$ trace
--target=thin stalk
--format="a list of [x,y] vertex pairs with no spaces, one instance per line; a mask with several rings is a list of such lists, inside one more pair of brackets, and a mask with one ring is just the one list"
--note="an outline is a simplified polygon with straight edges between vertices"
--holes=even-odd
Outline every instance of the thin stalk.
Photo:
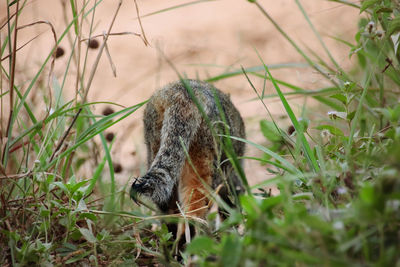
[[357,9],[360,9],[361,7],[361,6],[354,3],[353,2],[360,2],[358,1],[353,1],[351,2],[346,0],[330,0],[328,1],[339,3],[353,7]]
[[[83,68],[81,76],[81,85],[83,88],[84,79],[86,71],[88,55],[89,51],[89,47],[88,45],[86,49],[85,56],[83,66]],[[96,8],[97,0],[95,0],[94,5],[94,7],[91,19],[89,30],[89,35],[88,42],[91,40],[93,31],[94,19],[96,11]],[[81,39],[80,42],[84,41],[86,39]]]
[[89,90],[99,63],[102,53],[104,49],[110,33],[114,23],[117,15],[122,4],[122,0],[120,0],[118,4],[118,6],[115,13],[108,30],[106,36],[105,34],[104,40],[101,46],[100,46],[98,54],[93,65],[93,67],[90,74],[89,79],[86,86],[84,95],[83,100],[83,102],[86,102]]
[[[9,117],[7,125],[6,133],[7,141],[6,148],[3,152],[2,159],[4,163],[4,167],[6,168],[7,166],[7,162],[4,162],[5,154],[8,149],[10,143],[10,139],[12,128],[12,121],[14,109],[14,94],[15,72],[16,59],[17,39],[17,34],[18,30],[17,25],[18,25],[19,9],[19,2],[18,0],[16,6],[15,25],[14,34],[13,47],[11,47],[11,37],[9,42],[9,46],[10,56],[12,52],[12,54],[10,62],[10,73],[9,96]],[[7,1],[7,6],[8,18],[9,16],[9,1]],[[10,23],[8,23],[9,36],[11,35],[10,30]]]
[[363,87],[363,91],[358,104],[353,120],[351,121],[351,125],[349,137],[346,147],[347,157],[349,157],[351,153],[351,147],[353,142],[355,130],[359,120],[358,119],[360,115],[361,111],[365,98],[366,95],[368,91],[368,86],[371,79],[372,73],[366,73],[366,77],[364,80]]
[[[76,61],[77,66],[77,70],[75,82],[75,105],[77,105],[77,99],[79,91],[80,72],[81,52],[81,35],[83,22],[83,18],[84,10],[86,6],[86,0],[85,0],[83,5],[81,14],[80,23],[79,22],[79,17],[76,21],[75,27],[75,31],[77,39],[77,63]],[[74,13],[74,7],[75,9],[75,13],[73,14],[76,14],[76,9],[77,5],[75,1],[75,6],[71,7]],[[71,1],[72,5],[73,1]]]
[[301,4],[299,0],[295,0],[295,1],[306,20],[312,30],[314,34],[317,38],[323,48],[327,54],[331,61],[345,78],[348,79],[348,78],[344,71],[343,70],[333,57],[329,50],[326,46],[320,35],[310,20],[306,12]]
[[[4,108],[3,101],[3,76],[1,73],[1,69],[0,72],[0,121],[3,121],[3,106]],[[4,124],[0,123],[0,151],[3,146],[3,125]],[[0,33],[0,44],[2,43],[2,39],[1,37],[2,35]],[[2,168],[2,161],[0,161],[0,168]],[[1,49],[0,48],[0,58],[2,55]],[[0,63],[1,65],[1,61]]]
[[137,0],[134,0],[137,16],[138,20],[142,35],[144,43],[146,46],[150,44],[149,43],[146,37],[145,33],[141,20],[139,12],[139,9],[137,4]]
[[282,35],[296,50],[307,62],[309,65],[321,74],[327,79],[332,82],[335,86],[339,85],[329,77],[329,75],[323,71],[320,67],[311,60],[302,50],[288,35],[276,22],[260,4],[256,1],[253,2],[262,13],[274,26]]
[[[20,103],[16,106],[15,112],[17,115],[24,104],[25,107],[26,103],[26,99],[28,95],[44,69],[45,66],[53,55],[55,49],[52,49],[51,51],[40,67],[36,74],[29,84],[29,85],[21,99]],[[59,44],[68,32],[69,30],[72,26],[77,17],[74,17],[72,21],[67,27],[61,35],[59,39],[57,41],[57,45]],[[5,167],[8,161],[8,151],[10,146],[7,143],[6,145],[3,152],[3,159],[2,159],[4,167]],[[93,8],[92,8],[87,12],[85,13],[84,17],[86,17],[91,11],[92,13]],[[12,126],[14,122],[15,117],[12,117],[11,124],[10,128],[12,129]],[[97,5],[101,3],[104,0],[98,0]],[[7,140],[12,142],[11,138]]]
[[[265,64],[263,63],[268,74],[281,100],[282,104],[283,104],[288,115],[291,120],[293,125],[295,128],[303,147],[304,153],[306,157],[310,167],[314,172],[319,172],[320,170],[318,163],[312,151],[308,142],[305,137],[303,128],[298,121],[294,113],[283,94],[278,85],[275,81],[269,70]],[[260,58],[262,61],[261,57]]]

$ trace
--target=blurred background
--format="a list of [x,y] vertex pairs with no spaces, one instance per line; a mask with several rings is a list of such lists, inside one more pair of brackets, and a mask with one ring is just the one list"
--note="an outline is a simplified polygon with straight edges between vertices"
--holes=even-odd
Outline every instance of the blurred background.
[[[101,56],[88,96],[90,102],[98,101],[111,102],[127,107],[148,99],[155,90],[170,82],[177,80],[177,74],[167,62],[167,58],[180,73],[192,78],[206,80],[224,73],[240,71],[241,66],[247,68],[262,66],[258,53],[267,65],[292,64],[296,67],[271,70],[274,77],[306,89],[315,89],[328,86],[326,79],[312,69],[303,67],[305,61],[253,4],[245,0],[189,1],[137,0],[137,9],[133,0],[123,2],[112,28],[107,44],[109,56],[104,52]],[[352,69],[347,47],[333,39],[337,37],[352,43],[357,27],[355,19],[359,11],[330,1],[305,0],[301,3],[338,63],[347,70]],[[146,154],[143,140],[141,110],[106,131],[117,136],[112,151],[113,162],[119,167],[117,178],[122,184],[145,171]],[[16,84],[20,86],[30,81],[54,46],[54,37],[48,24],[38,24],[18,31],[17,47],[26,45],[18,52],[16,66],[17,77]],[[245,120],[248,139],[257,143],[266,142],[259,128],[260,119],[267,118],[267,112],[260,101],[253,101],[257,96],[243,75],[216,80],[213,85],[229,94]],[[284,31],[307,51],[312,51],[322,58],[326,56],[295,2],[291,0],[270,1],[260,0],[259,2]],[[19,26],[39,21],[49,22],[54,28],[57,38],[61,36],[73,17],[69,0],[33,0],[26,2],[26,6],[19,19]],[[63,94],[64,103],[75,98],[77,70],[77,59],[75,55],[69,62],[75,38],[73,25],[59,45],[59,54],[55,62],[53,77],[61,84],[65,78]],[[96,36],[87,55],[87,68],[83,69],[87,78],[92,70],[103,39],[102,34],[107,32],[118,6],[118,1],[104,0],[97,6],[93,20],[92,36]],[[253,184],[263,180],[267,177],[266,167],[255,161],[245,161],[245,167],[249,181]],[[267,98],[265,102],[283,130],[290,126],[280,102],[275,98]],[[49,92],[42,85],[46,83],[50,68],[49,62],[27,100],[33,103]],[[85,59],[92,17],[91,13],[84,20],[81,31],[81,67]],[[317,104],[310,99],[302,97],[289,98],[293,109],[300,114],[304,104],[310,107]],[[116,111],[122,108],[114,105],[101,104],[93,108],[94,113],[100,115],[109,106]],[[0,3],[1,26],[7,21],[6,4],[5,0]],[[46,104],[39,101],[35,111],[39,118],[45,114]],[[252,76],[252,81],[260,93],[263,87],[263,79]],[[86,165],[84,176],[92,176],[94,162]],[[262,153],[248,146],[247,156],[260,156]],[[266,95],[276,93],[271,84],[266,84]],[[7,110],[7,100],[4,96],[1,109]],[[5,38],[7,30],[5,26],[1,30],[1,39]],[[93,6],[94,1],[87,1],[86,11]],[[82,8],[83,1],[77,1],[77,11]],[[2,60],[3,67],[8,67],[8,60]],[[142,30],[139,23],[137,10],[141,16]],[[69,63],[70,67],[65,77],[65,69]],[[318,119],[309,114],[308,119]],[[116,68],[114,76],[112,65]],[[6,121],[2,119],[3,128]],[[3,86],[7,84],[4,79]]]

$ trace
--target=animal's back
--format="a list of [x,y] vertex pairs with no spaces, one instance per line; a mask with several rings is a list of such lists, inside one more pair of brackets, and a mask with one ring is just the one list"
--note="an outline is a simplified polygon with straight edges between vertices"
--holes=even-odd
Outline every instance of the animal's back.
[[[205,82],[193,80],[186,80],[191,89],[192,96],[181,81],[169,84],[154,94],[149,101],[144,112],[144,128],[147,151],[148,172],[144,176],[137,179],[132,186],[131,195],[135,196],[140,193],[150,197],[159,207],[163,211],[169,213],[177,212],[176,200],[180,202],[184,209],[196,216],[203,217],[207,209],[206,186],[215,188],[220,184],[224,185],[223,176],[232,181],[234,186],[241,191],[242,186],[230,163],[226,160],[221,166],[220,164],[227,158],[221,146],[220,134],[224,134],[225,125],[221,115],[222,110],[231,136],[245,138],[245,131],[243,121],[239,113],[230,100],[228,96]],[[242,156],[244,152],[244,143],[232,139],[233,149],[237,156]],[[192,99],[193,95],[204,111],[203,115]],[[229,190],[224,187],[222,196],[224,200],[229,201],[226,195]]]

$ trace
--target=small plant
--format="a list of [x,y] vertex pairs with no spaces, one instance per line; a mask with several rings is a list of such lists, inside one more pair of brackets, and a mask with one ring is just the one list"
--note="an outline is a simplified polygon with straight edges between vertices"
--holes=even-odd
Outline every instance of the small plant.
[[[329,75],[333,87],[316,91],[314,98],[331,109],[324,114],[325,118],[314,124],[313,119],[299,121],[292,111],[280,86],[295,90],[298,95],[314,95],[310,91],[274,79],[263,62],[264,74],[258,73],[263,68],[241,69],[262,102],[265,97],[264,88],[260,94],[251,81],[249,74],[271,81],[293,125],[285,132],[272,117],[260,122],[260,130],[269,142],[267,147],[242,140],[264,151],[264,157],[258,160],[268,163],[268,170],[276,176],[252,188],[260,188],[262,193],[245,195],[239,199],[243,210],[238,217],[235,212],[222,224],[229,225],[234,221],[243,226],[242,234],[231,230],[220,230],[217,239],[212,236],[199,236],[185,250],[188,255],[194,254],[201,259],[197,261],[201,266],[288,265],[354,265],[361,264],[394,265],[399,264],[398,250],[399,202],[400,178],[399,135],[400,129],[398,112],[399,82],[398,33],[400,29],[397,22],[400,8],[392,1],[363,1],[361,6],[349,4],[367,15],[360,22],[355,45],[345,42],[350,48],[350,56],[357,54],[358,62],[351,74],[344,72],[326,49],[331,62],[323,62],[319,56],[315,62],[286,34],[257,1],[252,1],[304,58],[309,64],[323,75]],[[280,192],[278,196],[270,196],[261,186],[276,184]],[[209,79],[213,80],[239,75],[239,72],[231,72]],[[299,1],[296,2],[314,31],[314,28]],[[327,48],[319,35],[315,32],[323,47]],[[325,97],[320,97],[317,92],[326,91]]]
[[[225,134],[219,135],[227,152],[231,152],[231,140],[239,140],[262,151],[263,157],[247,159],[260,161],[273,177],[253,186],[247,184],[247,176],[239,167],[235,170],[246,185],[247,192],[236,199],[240,208],[231,208],[211,192],[212,201],[225,210],[226,219],[220,222],[215,211],[210,213],[206,222],[178,215],[157,215],[152,206],[132,204],[126,192],[130,186],[117,184],[114,175],[124,168],[111,157],[112,148],[119,135],[108,128],[138,111],[146,101],[126,108],[114,103],[89,102],[87,98],[101,56],[105,51],[113,67],[107,45],[120,5],[116,2],[116,11],[111,19],[106,35],[96,36],[92,32],[96,21],[95,10],[102,0],[63,3],[66,25],[61,35],[56,35],[51,23],[40,21],[22,26],[18,18],[29,6],[27,1],[7,1],[7,19],[1,27],[1,68],[0,191],[0,261],[4,266],[53,265],[84,265],[99,266],[163,264],[169,266],[196,264],[200,266],[308,266],[363,265],[396,266],[400,264],[400,212],[400,72],[399,65],[400,7],[397,1],[367,0],[357,3],[339,0],[331,0],[359,10],[361,14],[354,43],[333,37],[349,47],[349,57],[356,59],[352,70],[346,71],[337,63],[299,1],[295,1],[325,52],[327,60],[313,51],[305,52],[273,19],[258,0],[249,1],[282,35],[304,59],[305,63],[268,65],[259,55],[260,65],[252,68],[244,67],[209,78],[210,82],[241,75],[253,89],[258,102],[264,105],[270,115],[266,99],[278,97],[290,122],[278,120],[271,115],[260,121],[260,131],[266,139],[263,145]],[[21,30],[28,30],[40,23],[50,28],[54,42],[45,59],[37,67],[35,74],[20,85],[18,76],[29,77],[15,68],[19,49],[17,39]],[[331,84],[327,87],[311,90],[274,78],[271,69],[306,66],[315,70]],[[183,251],[177,251],[178,246],[165,224],[178,222],[195,227],[196,235]],[[288,97],[312,97],[319,104],[318,108],[304,106],[300,115],[295,113]],[[75,96],[71,99],[64,99],[65,78],[75,74]],[[53,72],[53,66],[61,58],[68,58],[64,73],[57,78]],[[85,60],[89,49],[97,55],[92,66]],[[150,15],[205,1],[194,1],[154,13]],[[276,186],[280,193],[274,196],[265,186]],[[108,105],[100,114],[94,113],[92,107]],[[235,167],[240,159],[233,153],[228,153]],[[263,80],[263,88],[255,87],[254,78]],[[277,94],[266,95],[266,86],[273,88]],[[66,50],[61,41],[68,42],[72,50]],[[139,36],[147,44],[143,31]],[[87,166],[93,171],[89,173],[83,171]]]

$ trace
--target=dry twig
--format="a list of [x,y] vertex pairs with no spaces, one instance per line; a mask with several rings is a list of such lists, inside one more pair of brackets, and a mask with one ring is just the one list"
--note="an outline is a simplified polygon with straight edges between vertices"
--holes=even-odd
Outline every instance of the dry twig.
[[134,1],[136,9],[137,16],[141,30],[143,38],[144,43],[146,46],[150,44],[147,39],[142,24],[139,12],[139,7],[138,9],[137,1],[135,0]]
[[117,15],[122,4],[122,0],[120,0],[118,4],[118,6],[113,18],[110,24],[109,28],[102,44],[99,49],[99,51],[94,63],[90,74],[89,79],[86,86],[84,95],[83,99],[83,103],[85,103],[87,99],[88,93],[96,71],[101,57],[102,53],[104,49],[110,33],[114,23]]

